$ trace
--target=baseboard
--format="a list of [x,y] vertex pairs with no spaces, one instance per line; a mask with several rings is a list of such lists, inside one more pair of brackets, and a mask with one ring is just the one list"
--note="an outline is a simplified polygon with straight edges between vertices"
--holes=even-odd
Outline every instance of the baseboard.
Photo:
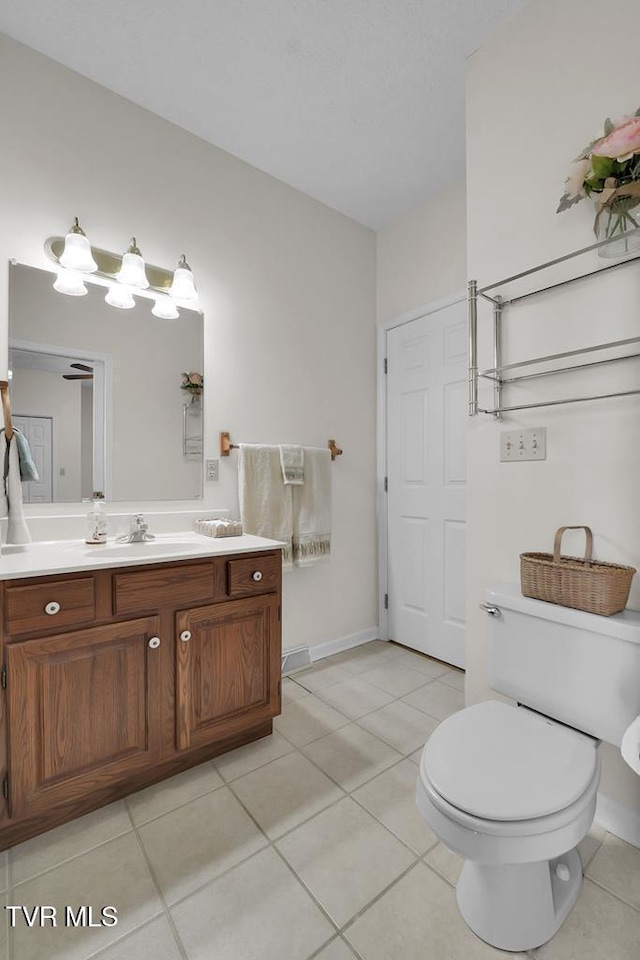
[[315,662],[335,654],[358,646],[379,638],[379,628],[375,626],[360,632],[315,645],[310,648],[311,659]]
[[595,820],[597,824],[616,836],[635,846],[640,848],[640,811],[635,811],[602,794],[598,793]]

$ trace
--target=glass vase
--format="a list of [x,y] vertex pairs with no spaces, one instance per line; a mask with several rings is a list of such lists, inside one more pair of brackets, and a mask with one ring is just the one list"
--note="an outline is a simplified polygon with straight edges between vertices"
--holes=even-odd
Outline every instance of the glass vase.
[[617,259],[638,252],[640,248],[640,199],[636,197],[619,197],[611,203],[604,206],[596,218],[594,229],[598,241],[609,240],[610,242],[598,249],[598,256],[607,259]]

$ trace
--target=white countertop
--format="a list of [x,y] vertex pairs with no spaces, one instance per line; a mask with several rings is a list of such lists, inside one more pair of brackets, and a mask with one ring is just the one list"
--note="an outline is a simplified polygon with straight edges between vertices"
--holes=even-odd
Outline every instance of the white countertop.
[[247,534],[233,537],[214,538],[191,532],[170,534],[160,534],[154,540],[140,543],[122,543],[110,538],[106,544],[88,544],[79,540],[64,540],[36,542],[25,545],[3,545],[0,552],[0,580],[23,578],[84,571],[100,568],[123,567],[215,556],[280,549],[285,545],[281,542]]

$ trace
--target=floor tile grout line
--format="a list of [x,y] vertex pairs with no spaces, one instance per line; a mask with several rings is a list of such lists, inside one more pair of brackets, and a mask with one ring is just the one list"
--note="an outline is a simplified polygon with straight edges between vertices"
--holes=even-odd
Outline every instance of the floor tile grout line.
[[[196,796],[191,797],[183,802],[179,803],[162,813],[152,817],[139,823],[135,822],[133,814],[129,811],[134,831],[157,821],[194,802],[203,798],[227,785],[224,779],[221,783]],[[211,761],[203,761],[206,763]],[[136,796],[134,794],[129,796]]]
[[158,897],[162,906],[164,915],[166,918],[170,929],[179,951],[184,960],[189,960],[186,949],[183,944],[171,915],[170,909],[165,897],[160,883],[153,868],[150,858],[142,839],[133,821],[133,817],[129,808],[129,804],[125,800],[125,806],[133,827],[133,831],[138,847],[145,862]]
[[[349,796],[349,795],[343,788],[339,787],[343,795],[332,800],[328,804],[276,837],[271,838],[242,800],[232,788],[232,784],[228,784],[235,798],[263,834],[269,843],[273,845],[280,841],[294,831],[313,820],[315,817],[336,805]],[[332,783],[336,786],[338,786],[332,779]]]
[[[278,733],[286,742],[292,748],[277,756],[270,759],[260,763],[257,766],[243,772],[229,780],[225,779],[223,773],[216,768],[216,771],[223,780],[223,785],[227,785],[245,776],[264,768],[276,760],[278,760],[299,748],[297,748],[281,734]],[[244,749],[262,741],[258,740],[236,749]],[[212,759],[211,763],[215,763]]]
[[[108,951],[121,944],[125,943],[132,936],[138,933],[146,927],[165,917],[164,912],[161,912],[137,924],[124,934],[113,941],[101,947],[98,951],[83,956],[78,960],[100,960],[101,955],[103,955]],[[49,960],[56,960],[56,957],[50,957]]]
[[344,924],[340,928],[340,932],[345,938],[350,946],[352,945],[346,936],[346,932],[369,910],[384,896],[422,862],[421,857],[415,857],[414,861],[410,864],[396,877],[388,884],[374,897],[369,901]]
[[592,877],[585,874],[583,869],[583,880],[591,882],[595,886],[607,893],[626,906],[638,913],[640,913],[640,906],[636,906],[623,898],[623,897],[613,891],[602,883]]
[[[307,887],[302,879],[279,851],[276,845],[288,835],[339,803],[351,795],[346,793],[309,817],[273,840],[269,836],[233,789],[231,784],[226,784],[237,801],[258,829],[265,839],[266,845],[231,866],[224,871],[209,879],[166,907],[169,912],[189,898],[220,879],[228,873],[244,864],[264,851],[267,847],[271,847],[285,863],[296,879],[304,888],[327,916],[334,927],[340,929],[327,913],[320,903]],[[417,854],[375,817],[369,811],[365,811],[396,840],[401,843],[410,853],[414,859],[409,869],[421,860],[421,856]],[[144,849],[142,838],[138,837],[139,842]],[[133,832],[137,835],[137,831],[135,827]],[[155,874],[152,873],[153,878],[155,882]],[[145,858],[148,862],[145,849]]]
[[[132,828],[129,828],[110,837],[61,860],[52,865],[13,884],[11,891],[13,895],[17,887],[42,877],[56,869],[75,860],[84,855],[94,852],[107,844],[128,834]],[[41,836],[47,836],[48,831],[43,834],[37,835],[29,839],[34,840]],[[96,811],[89,811],[93,813],[104,808],[96,808]],[[76,821],[68,821],[68,823],[72,823]],[[66,826],[66,824],[62,824],[58,826]],[[55,826],[53,830],[58,829]],[[123,800],[118,802],[124,802],[124,797]]]
[[314,960],[325,950],[330,946],[340,939],[340,933],[336,931],[335,935],[328,940],[306,957],[306,960]]
[[421,857],[421,861],[433,874],[444,882],[455,891],[457,886],[457,880],[455,884],[443,873],[438,870],[435,866],[426,859],[429,853],[433,851],[438,844],[436,844],[425,854]]
[[[331,916],[328,911],[299,874],[295,870],[275,844],[272,844],[273,849],[287,869],[292,875],[296,881],[304,890],[325,918],[333,927],[335,934],[339,935],[340,931],[340,926]],[[330,940],[326,940],[322,946],[322,949],[327,946]],[[335,936],[330,939],[335,939]]]
[[[338,708],[321,700],[325,705],[329,706],[344,717],[348,723],[356,724],[386,745],[407,758],[425,743],[422,739],[418,746],[410,749],[405,754],[397,745],[385,740],[380,734],[368,729],[361,721],[375,713],[388,707],[394,703],[401,702],[422,714],[439,723],[443,721],[439,718],[434,717],[423,710],[405,702],[402,697],[395,697],[388,703],[369,712],[356,719],[351,718]],[[305,743],[297,744],[292,741],[280,727],[276,728],[278,733],[286,739],[295,749],[300,750],[330,734],[336,732],[347,724],[342,724],[341,726],[320,734]],[[319,698],[316,694],[308,694]]]

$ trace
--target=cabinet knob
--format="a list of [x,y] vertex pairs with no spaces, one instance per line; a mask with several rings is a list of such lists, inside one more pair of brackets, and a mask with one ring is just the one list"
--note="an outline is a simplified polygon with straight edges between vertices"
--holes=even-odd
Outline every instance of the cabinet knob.
[[184,642],[190,641],[191,637],[191,633],[189,630],[185,630],[180,633],[180,640]]
[[258,570],[259,571],[255,571],[252,575],[252,580],[256,582],[258,582],[262,580],[263,576],[262,572]]
[[152,649],[156,649],[160,646],[161,642],[160,638],[156,636],[151,638],[148,642],[148,646]]
[[52,601],[47,603],[45,607],[45,612],[49,615],[53,615],[57,614],[60,610],[60,605],[57,601]]

